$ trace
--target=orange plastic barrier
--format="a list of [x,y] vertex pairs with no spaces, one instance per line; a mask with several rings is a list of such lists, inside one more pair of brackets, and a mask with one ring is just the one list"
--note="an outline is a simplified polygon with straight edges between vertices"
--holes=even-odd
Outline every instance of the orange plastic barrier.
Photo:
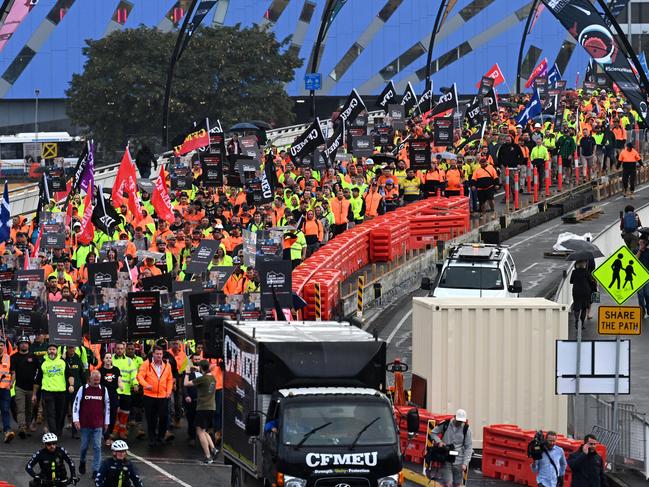
[[[531,470],[532,461],[527,455],[527,446],[536,433],[532,430],[524,430],[514,425],[498,424],[484,427],[483,432],[483,447],[482,470],[485,477],[495,478],[530,486],[536,486],[536,476]],[[566,458],[572,453],[582,446],[582,442],[558,434],[557,445],[564,449]],[[564,486],[569,487],[572,475],[569,467],[564,477]],[[597,450],[600,455],[606,462],[606,448],[602,445],[598,445]]]
[[414,408],[411,406],[394,406],[395,419],[399,428],[401,449],[406,461],[418,464],[423,464],[426,451],[426,437],[428,421],[433,420],[438,424],[453,417],[453,415],[441,414],[434,414],[424,409],[418,409],[420,422],[419,423],[419,430],[417,434],[410,438],[407,429],[407,412]]
[[[435,197],[415,202],[367,221],[350,229],[328,242],[314,253],[293,271],[293,290],[307,302],[307,307],[302,312],[302,319],[313,319],[315,306],[313,287],[310,283],[319,282],[321,286],[321,306],[323,319],[335,318],[340,294],[338,284],[369,264],[376,262],[389,262],[401,256],[409,250],[421,249],[434,245],[437,239],[447,240],[470,230],[469,209],[468,197],[455,197],[449,198]],[[329,274],[322,273],[328,270]]]

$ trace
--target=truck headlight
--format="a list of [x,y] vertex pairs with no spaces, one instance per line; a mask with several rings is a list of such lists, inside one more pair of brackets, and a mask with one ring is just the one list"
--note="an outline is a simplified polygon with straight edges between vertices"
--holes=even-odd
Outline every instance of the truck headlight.
[[[284,475],[284,487],[305,487],[307,482],[306,480],[301,478]],[[390,486],[386,486],[384,487],[388,487]]]
[[399,483],[399,474],[395,474],[390,476],[389,476],[378,479],[378,487],[398,487]]

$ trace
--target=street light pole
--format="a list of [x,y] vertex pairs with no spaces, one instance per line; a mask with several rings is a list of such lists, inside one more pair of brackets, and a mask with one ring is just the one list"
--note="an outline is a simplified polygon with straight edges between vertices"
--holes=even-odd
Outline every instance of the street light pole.
[[[425,94],[431,89],[431,70],[432,54],[434,47],[436,36],[441,26],[442,19],[443,17],[443,13],[447,7],[448,3],[448,0],[442,0],[438,9],[435,21],[433,30],[431,34],[427,55],[426,67],[425,88]],[[432,103],[432,96],[429,102]]]
[[35,93],[35,119],[34,124],[35,140],[38,141],[38,120],[39,100],[40,90],[36,88]]
[[[318,66],[320,48],[324,39],[326,27],[330,17],[333,7],[337,0],[327,0],[323,14],[312,58],[311,69],[311,73],[316,73]],[[316,111],[315,90],[310,90],[311,106],[311,114],[314,122],[316,118]]]
[[534,0],[526,22],[520,44],[519,49],[517,64],[516,89],[516,95],[521,93],[520,81],[521,83],[521,72],[523,57],[523,52],[527,36],[529,32],[529,27],[537,9],[538,3],[539,0]]

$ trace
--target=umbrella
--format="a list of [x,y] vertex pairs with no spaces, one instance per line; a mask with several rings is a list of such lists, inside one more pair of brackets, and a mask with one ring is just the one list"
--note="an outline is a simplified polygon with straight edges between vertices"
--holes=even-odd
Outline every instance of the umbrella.
[[269,123],[259,120],[251,120],[247,122],[245,122],[254,125],[258,128],[264,130],[268,130],[272,129],[272,127]]
[[604,255],[597,249],[596,251],[590,250],[580,250],[572,252],[567,258],[566,260],[573,261],[587,261],[592,260],[598,257],[602,257]]
[[437,155],[441,156],[442,159],[453,160],[457,160],[457,155],[453,153],[446,151],[436,154]]
[[396,162],[398,159],[397,157],[391,154],[387,154],[382,153],[378,154],[374,154],[370,156],[370,157],[374,163],[378,165],[386,163]]
[[569,250],[574,252],[578,252],[582,251],[589,252],[593,254],[595,258],[599,257],[603,257],[604,255],[599,248],[590,242],[584,240],[574,239],[569,239],[562,242],[561,245],[565,248]]
[[241,122],[243,123],[238,123],[229,128],[229,132],[243,131],[248,130],[259,130],[259,127],[256,126],[251,123],[245,122]]

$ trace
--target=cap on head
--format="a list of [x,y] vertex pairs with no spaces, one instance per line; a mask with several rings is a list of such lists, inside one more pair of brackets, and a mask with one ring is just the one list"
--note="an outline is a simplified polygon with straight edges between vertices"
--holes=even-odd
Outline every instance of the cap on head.
[[467,415],[466,411],[462,409],[458,409],[456,412],[455,416],[455,420],[459,422],[466,422],[467,420]]

